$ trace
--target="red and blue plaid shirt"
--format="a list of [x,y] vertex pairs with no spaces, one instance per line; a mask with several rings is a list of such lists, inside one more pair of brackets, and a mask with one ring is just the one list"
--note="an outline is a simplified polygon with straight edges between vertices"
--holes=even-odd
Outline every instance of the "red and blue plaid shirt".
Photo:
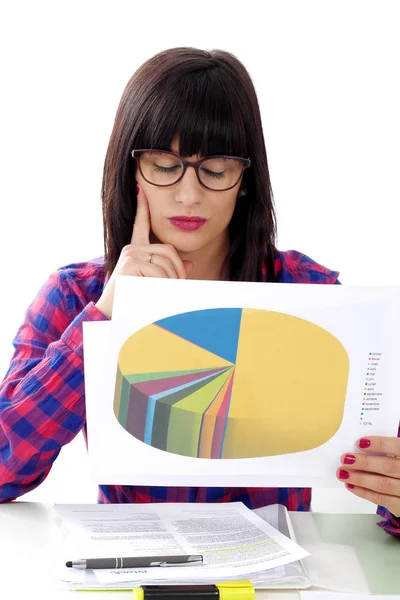
[[[88,262],[67,265],[51,275],[27,310],[24,322],[19,329],[13,342],[15,349],[10,366],[0,387],[0,502],[10,501],[35,488],[46,478],[62,447],[73,439],[81,429],[86,437],[82,321],[99,321],[108,319],[94,306],[104,289],[106,278],[103,257]],[[311,488],[251,488],[124,486],[100,485],[98,501],[102,503],[185,502],[218,502],[241,501],[251,509],[276,502],[283,504],[290,510],[310,510]],[[275,267],[277,281],[284,283],[304,283],[339,284],[337,272],[331,271],[296,251],[276,252]],[[380,524],[390,533],[400,536],[400,523],[385,509],[379,507],[378,512],[385,518]],[[263,279],[266,280],[266,265],[263,270]]]

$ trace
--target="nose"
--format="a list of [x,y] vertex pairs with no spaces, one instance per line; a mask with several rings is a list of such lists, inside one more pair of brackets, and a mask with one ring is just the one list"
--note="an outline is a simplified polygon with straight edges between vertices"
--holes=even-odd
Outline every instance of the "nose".
[[194,167],[189,166],[180,182],[177,185],[175,196],[177,202],[187,206],[194,205],[200,203],[203,192],[202,187],[197,178]]

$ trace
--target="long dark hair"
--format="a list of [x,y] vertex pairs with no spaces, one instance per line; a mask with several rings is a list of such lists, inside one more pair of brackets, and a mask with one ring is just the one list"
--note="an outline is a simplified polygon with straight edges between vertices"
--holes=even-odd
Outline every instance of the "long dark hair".
[[266,250],[271,255],[276,241],[276,218],[259,107],[255,90],[249,74],[241,62],[231,53],[220,50],[206,51],[189,47],[180,47],[163,51],[146,61],[133,75],[126,86],[119,104],[105,159],[102,187],[102,199],[106,269],[108,275],[113,272],[123,247],[130,242],[136,210],[135,162],[130,153],[133,148],[150,148],[170,150],[173,137],[178,133],[180,154],[185,157],[227,154],[251,159],[251,167],[245,171],[242,183],[247,191],[246,195],[238,198],[233,216],[229,226],[230,246],[230,280],[255,281],[261,279],[262,267]]

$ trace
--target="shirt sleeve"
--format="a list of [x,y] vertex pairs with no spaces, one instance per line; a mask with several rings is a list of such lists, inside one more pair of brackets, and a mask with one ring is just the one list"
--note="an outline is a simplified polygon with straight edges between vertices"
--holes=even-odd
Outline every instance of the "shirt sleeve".
[[58,271],[51,275],[27,310],[23,324],[19,328],[13,343],[15,350],[8,370],[0,387],[0,502],[10,501],[38,486],[46,477],[62,446],[70,442],[82,428],[85,418],[82,321],[108,320],[91,301],[71,322],[67,305],[67,294],[63,291],[62,274]]

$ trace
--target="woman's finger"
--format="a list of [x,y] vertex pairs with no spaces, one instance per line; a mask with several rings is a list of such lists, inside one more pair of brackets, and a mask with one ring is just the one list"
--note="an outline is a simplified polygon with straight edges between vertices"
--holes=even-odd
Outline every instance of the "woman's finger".
[[380,474],[400,479],[400,459],[384,456],[378,456],[356,453],[348,453],[341,456],[341,462],[344,467],[350,470],[356,470]]
[[360,487],[353,484],[346,484],[345,488],[346,487],[350,492],[359,497],[367,500],[373,503],[373,504],[382,506],[388,509],[396,518],[400,517],[400,497],[393,496]]
[[147,199],[142,189],[138,185],[137,202],[137,209],[132,233],[131,242],[132,245],[145,245],[149,244],[150,231],[151,227],[150,216],[150,212]]
[[362,471],[350,470],[351,469],[341,467],[337,471],[336,475],[340,481],[379,493],[400,498],[400,479],[383,475],[371,473],[366,473]]
[[136,267],[136,271],[137,275],[145,277],[160,278],[169,278],[168,274],[162,267],[153,263],[147,263],[143,261],[138,261]]
[[[167,257],[157,254],[152,253],[152,248],[150,245],[149,249],[149,253],[141,255],[141,260],[150,264],[156,265],[162,268],[165,272],[169,278],[174,279],[178,278],[176,270],[172,261]],[[151,255],[151,263],[149,259]]]
[[182,260],[179,256],[176,250],[173,245],[167,244],[152,244],[148,246],[141,246],[135,249],[141,252],[147,253],[147,257],[151,253],[153,257],[157,256],[164,257],[170,260],[176,272],[178,278],[185,279],[187,278],[186,270]]
[[390,455],[400,458],[400,437],[376,436],[367,436],[369,437],[362,438],[357,441],[357,447],[366,452],[380,453]]

